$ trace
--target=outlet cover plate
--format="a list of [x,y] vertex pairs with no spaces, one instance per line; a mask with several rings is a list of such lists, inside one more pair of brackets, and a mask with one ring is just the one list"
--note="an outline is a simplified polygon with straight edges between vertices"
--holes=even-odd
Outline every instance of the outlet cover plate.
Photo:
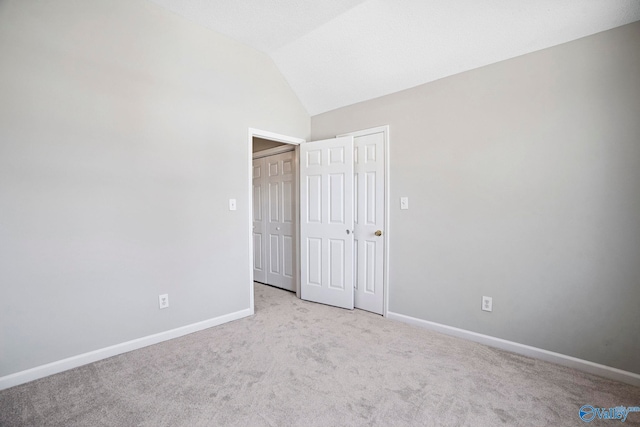
[[484,296],[482,298],[482,305],[481,307],[483,311],[491,312],[492,310],[492,297]]
[[168,294],[161,294],[163,295],[159,295],[159,308],[162,309],[167,308],[169,307]]

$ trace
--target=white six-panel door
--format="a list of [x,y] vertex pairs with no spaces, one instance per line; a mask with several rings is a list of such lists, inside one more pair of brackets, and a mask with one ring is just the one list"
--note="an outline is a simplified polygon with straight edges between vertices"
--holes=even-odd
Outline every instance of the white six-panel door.
[[295,255],[296,245],[295,235],[296,231],[295,164],[295,155],[294,150],[279,154],[253,160],[253,222],[254,280],[292,291],[296,291],[296,259]]
[[383,315],[384,299],[384,272],[385,194],[385,163],[384,159],[385,151],[385,135],[382,131],[354,136],[355,186],[355,203],[354,207],[355,227],[355,264],[354,307]]
[[264,158],[266,165],[266,186],[267,208],[266,217],[267,241],[267,256],[266,283],[292,291],[296,292],[295,273],[295,229],[296,211],[295,206],[294,151],[284,153]]
[[353,274],[354,222],[353,199],[354,167],[352,136],[300,144],[300,228],[301,298],[307,300],[350,309],[354,308]]
[[263,206],[264,202],[264,187],[263,182],[266,176],[264,164],[264,159],[253,159],[252,183],[253,211],[252,215],[253,243],[253,262],[254,280],[264,283],[266,282],[266,242]]

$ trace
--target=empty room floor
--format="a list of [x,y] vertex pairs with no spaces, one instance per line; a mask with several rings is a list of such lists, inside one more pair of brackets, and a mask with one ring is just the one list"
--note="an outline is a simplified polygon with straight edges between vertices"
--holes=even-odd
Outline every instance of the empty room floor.
[[[578,426],[586,424],[578,417],[578,409],[587,403],[596,407],[640,406],[640,388],[393,321],[359,310],[350,311],[298,300],[292,293],[256,283],[255,288],[256,312],[253,316],[81,367],[0,392],[0,426],[400,426],[404,425],[427,426]],[[640,413],[630,413],[624,425],[640,425]],[[603,425],[620,421],[596,419],[592,425]]]

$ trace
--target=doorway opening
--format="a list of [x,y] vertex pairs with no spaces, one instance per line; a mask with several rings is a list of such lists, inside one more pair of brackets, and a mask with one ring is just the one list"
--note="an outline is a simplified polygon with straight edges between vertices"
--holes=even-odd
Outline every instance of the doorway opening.
[[[254,274],[254,270],[257,256],[256,251],[257,247],[263,256],[261,260],[263,268],[267,266],[267,260],[262,251],[262,245],[256,245],[253,241],[257,239],[253,232],[255,212],[253,200],[254,196],[253,186],[254,180],[254,144],[258,158],[265,158],[271,155],[276,155],[288,152],[293,148],[293,157],[294,161],[293,166],[296,172],[293,177],[293,181],[297,183],[299,178],[297,172],[298,146],[305,141],[305,139],[292,137],[262,130],[250,128],[248,133],[249,163],[249,181],[250,185],[248,193],[249,196],[248,205],[252,207],[249,211],[249,223],[252,231],[249,235],[249,264],[250,268],[249,299],[251,314],[254,314],[254,302],[253,283],[255,279]],[[300,262],[298,251],[294,249],[293,254],[294,276],[294,286],[298,299],[300,296],[300,289],[298,281],[299,274],[297,268]],[[296,208],[296,213],[294,217],[293,232],[294,236],[298,236],[299,230],[299,221]],[[298,192],[294,190],[293,193],[294,198],[293,202],[296,207],[298,204]],[[297,237],[293,240],[297,246]]]
[[252,203],[253,269],[254,281],[296,293],[297,281],[296,283],[297,267],[294,260],[297,247],[297,205],[294,198],[297,191],[295,179],[297,172],[295,157],[295,147],[296,146],[253,136],[252,159]]

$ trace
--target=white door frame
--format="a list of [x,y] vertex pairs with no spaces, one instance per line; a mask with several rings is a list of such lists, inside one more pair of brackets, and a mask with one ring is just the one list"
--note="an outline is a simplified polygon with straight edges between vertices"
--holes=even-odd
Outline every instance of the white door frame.
[[384,241],[383,266],[383,316],[387,318],[389,299],[389,259],[390,203],[389,167],[390,163],[389,158],[389,126],[386,125],[338,135],[336,137],[349,136],[357,137],[382,132],[384,135],[384,190],[384,212],[385,216],[383,237]]
[[[253,138],[256,137],[293,145],[295,146],[296,155],[294,156],[296,167],[296,172],[298,169],[298,146],[306,141],[305,139],[297,138],[249,127],[248,132],[248,202],[247,206],[251,207],[248,211],[247,223],[248,225],[248,230],[252,230],[253,214],[253,193],[252,189],[253,169]],[[249,234],[249,258],[250,280],[249,284],[250,306],[250,313],[253,315],[255,311],[254,302],[254,282],[253,271],[254,259],[253,236],[251,232]],[[299,299],[300,296],[299,265],[300,265],[299,254],[299,250],[296,250],[296,259],[297,271],[295,280],[296,282],[296,294]],[[299,236],[299,212],[297,212],[296,225],[296,235]],[[299,206],[299,192],[296,191],[294,202],[296,206]],[[295,178],[296,182],[296,189],[299,185],[299,175],[297,172]]]

